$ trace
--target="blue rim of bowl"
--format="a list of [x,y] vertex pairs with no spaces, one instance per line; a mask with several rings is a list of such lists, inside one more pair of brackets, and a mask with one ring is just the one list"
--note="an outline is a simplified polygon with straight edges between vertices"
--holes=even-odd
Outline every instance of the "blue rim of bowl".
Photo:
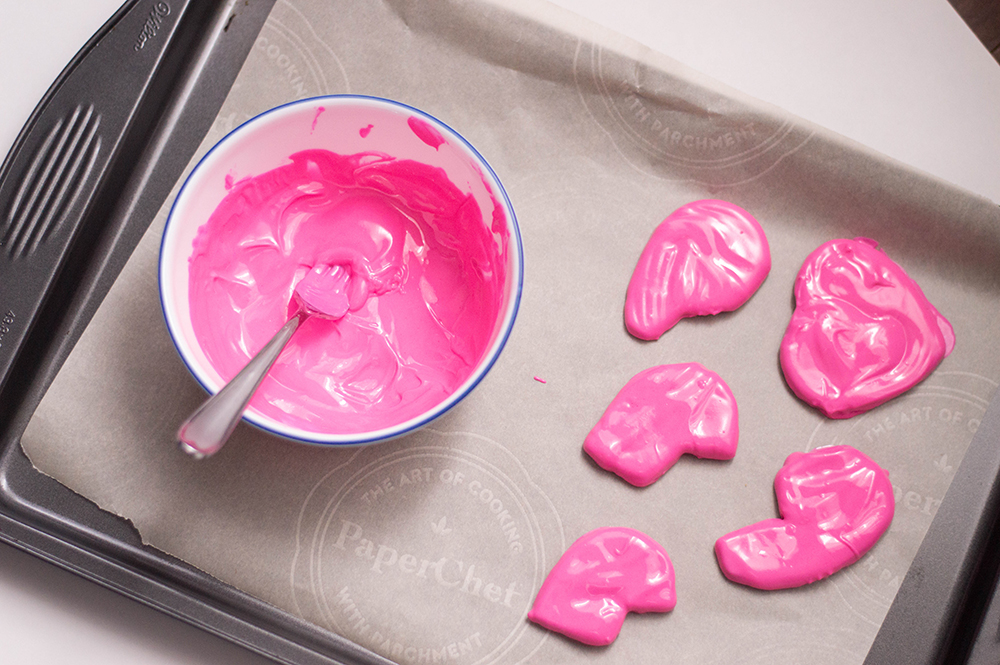
[[[464,399],[484,379],[498,359],[512,332],[519,310],[524,278],[524,254],[519,225],[514,208],[499,177],[485,158],[464,136],[433,115],[407,104],[382,97],[351,94],[337,94],[309,97],[278,105],[253,116],[229,132],[206,152],[186,177],[172,204],[166,220],[158,254],[158,292],[162,314],[170,339],[187,370],[207,393],[213,394],[212,390],[197,373],[181,348],[171,327],[163,292],[163,258],[168,230],[177,204],[194,175],[211,155],[234,135],[248,125],[275,112],[293,106],[306,105],[324,100],[355,100],[381,103],[422,116],[445,128],[465,146],[486,170],[498,189],[510,218],[518,269],[510,318],[491,355],[475,374],[475,379],[463,390],[454,392],[431,410],[399,425],[407,425],[398,431],[392,427],[361,434],[359,438],[341,441],[312,439],[283,432],[254,420],[254,414],[244,414],[243,420],[257,428],[287,440],[318,446],[351,447],[392,440],[413,432],[445,414]],[[334,435],[348,438],[352,435]]]

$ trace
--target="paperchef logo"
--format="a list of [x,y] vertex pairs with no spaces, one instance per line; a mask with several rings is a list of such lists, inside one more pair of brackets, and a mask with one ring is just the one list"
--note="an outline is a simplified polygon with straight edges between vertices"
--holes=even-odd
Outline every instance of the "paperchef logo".
[[301,615],[400,663],[517,663],[538,648],[547,635],[526,623],[526,613],[545,575],[563,550],[563,532],[551,504],[533,483],[517,460],[498,444],[478,436],[426,430],[408,437],[396,447],[377,446],[362,450],[349,464],[332,471],[316,486],[304,504],[299,523],[297,552],[291,573],[294,599]]
[[691,180],[712,185],[732,185],[755,179],[765,173],[808,141],[813,133],[788,120],[773,117],[707,90],[699,89],[688,81],[591,44],[578,45],[574,65],[574,75],[581,99],[592,116],[608,134],[621,154],[636,168],[656,176],[679,180]]
[[846,420],[825,420],[814,430],[808,449],[829,445],[848,444],[866,453],[888,471],[896,503],[893,523],[880,541],[858,562],[831,578],[846,603],[866,618],[881,623],[943,499],[957,468],[977,429],[997,383],[982,376],[960,372],[943,372],[939,370],[911,391],[865,414]]

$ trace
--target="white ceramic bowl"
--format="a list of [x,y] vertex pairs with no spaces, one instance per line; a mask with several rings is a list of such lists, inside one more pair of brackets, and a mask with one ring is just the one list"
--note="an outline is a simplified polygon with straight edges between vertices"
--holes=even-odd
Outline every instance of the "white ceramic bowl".
[[[197,232],[224,198],[235,180],[264,173],[288,163],[288,156],[299,151],[318,148],[345,155],[375,151],[387,153],[399,159],[410,159],[443,169],[454,185],[477,200],[486,224],[493,224],[493,208],[500,207],[506,222],[507,262],[502,304],[488,347],[469,377],[441,403],[403,422],[371,431],[344,434],[309,431],[286,424],[251,408],[243,416],[252,424],[280,436],[306,443],[344,445],[371,443],[397,437],[424,425],[454,406],[478,384],[496,361],[509,335],[519,305],[523,276],[523,257],[519,230],[512,206],[495,173],[480,154],[464,138],[442,122],[414,108],[388,100],[364,96],[338,95],[302,100],[272,109],[236,128],[208,152],[185,181],[169,214],[160,250],[159,277],[161,303],[169,333],[184,363],[202,386],[213,395],[225,384],[196,339],[189,303],[189,260]],[[429,127],[441,135],[421,140],[413,127]],[[357,128],[376,123],[380,132],[368,135]],[[323,131],[315,131],[318,115],[323,114]]]

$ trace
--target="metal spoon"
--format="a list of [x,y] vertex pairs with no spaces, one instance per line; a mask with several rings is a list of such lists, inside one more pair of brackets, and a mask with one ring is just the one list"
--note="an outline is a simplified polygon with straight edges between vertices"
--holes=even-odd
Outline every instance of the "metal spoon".
[[313,315],[339,320],[347,313],[349,306],[347,291],[350,274],[342,265],[320,265],[311,270],[294,288],[293,300],[298,306],[295,312],[276,334],[247,364],[244,368],[217,393],[206,400],[180,427],[177,435],[181,449],[199,459],[215,454],[226,442],[238,423],[251,398],[287,343],[303,321]]

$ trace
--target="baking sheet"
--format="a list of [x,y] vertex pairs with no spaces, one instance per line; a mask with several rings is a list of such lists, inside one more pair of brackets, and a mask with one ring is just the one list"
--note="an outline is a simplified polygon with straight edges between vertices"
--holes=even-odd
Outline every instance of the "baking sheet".
[[[508,346],[487,379],[461,405],[427,429],[399,441],[356,450],[324,450],[288,443],[243,425],[220,455],[201,463],[186,458],[173,444],[175,427],[204,397],[181,363],[161,322],[156,287],[157,250],[168,201],[41,404],[21,441],[35,467],[136,526],[144,541],[260,598],[401,662],[576,662],[588,656],[618,662],[756,663],[781,659],[836,663],[861,662],[1000,379],[1000,356],[990,341],[1000,332],[1000,217],[995,206],[729,90],[680,65],[549,5],[538,3],[380,3],[369,6],[301,0],[277,4],[200,153],[252,114],[291,99],[337,92],[383,95],[425,109],[466,136],[492,164],[511,197],[523,234],[526,274],[521,310]],[[957,348],[929,379],[905,396],[850,421],[827,421],[792,397],[781,379],[776,351],[792,308],[791,285],[804,256],[828,238],[871,236],[916,279],[957,331]],[[718,535],[775,514],[772,478],[789,452],[839,442],[854,444],[889,470],[897,497],[897,517],[883,540],[857,565],[809,588],[765,593],[730,584],[719,573],[711,548]],[[656,343],[640,343],[625,332],[620,308],[634,262],[656,224],[682,203],[704,197],[726,198],[754,213],[769,236],[774,267],[760,291],[738,312],[682,322]],[[597,468],[581,451],[582,440],[619,388],[635,373],[657,363],[699,361],[726,379],[740,404],[741,447],[731,463],[684,459],[653,486],[640,490]],[[677,574],[678,606],[670,615],[630,616],[617,643],[605,649],[587,649],[526,622],[525,613],[542,578],[570,541],[606,524],[635,527],[658,539],[670,554]]]

